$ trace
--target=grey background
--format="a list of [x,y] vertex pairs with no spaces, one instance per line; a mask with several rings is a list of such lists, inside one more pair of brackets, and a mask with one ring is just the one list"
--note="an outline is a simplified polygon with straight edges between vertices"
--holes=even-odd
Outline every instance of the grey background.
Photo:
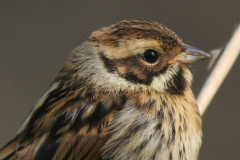
[[[0,3],[0,74],[1,78],[0,83],[0,148],[9,141],[15,134],[22,122],[36,102],[46,90],[64,64],[71,50],[80,44],[89,36],[91,32],[101,27],[110,25],[124,19],[143,18],[157,21],[162,23],[172,29],[182,37],[185,43],[195,46],[208,52],[213,49],[224,46],[231,36],[236,26],[240,21],[240,0],[231,1],[216,0],[214,1],[164,1],[136,0],[128,1],[124,0],[118,1],[70,1],[29,1],[2,1]],[[240,115],[240,100],[239,96],[240,80],[239,72],[240,62],[239,58],[203,117],[203,132],[204,136],[199,158],[201,160],[224,160],[229,159],[234,160],[240,158]],[[210,60],[207,60],[192,66],[194,75],[193,91],[197,96],[209,73],[206,69]]]

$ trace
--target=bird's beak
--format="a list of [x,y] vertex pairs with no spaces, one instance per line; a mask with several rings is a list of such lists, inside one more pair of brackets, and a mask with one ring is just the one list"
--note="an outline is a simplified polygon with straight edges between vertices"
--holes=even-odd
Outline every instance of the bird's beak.
[[210,57],[210,55],[203,51],[199,49],[186,44],[182,44],[182,52],[175,57],[173,59],[168,62],[170,64],[176,61],[177,61],[182,64],[191,64]]

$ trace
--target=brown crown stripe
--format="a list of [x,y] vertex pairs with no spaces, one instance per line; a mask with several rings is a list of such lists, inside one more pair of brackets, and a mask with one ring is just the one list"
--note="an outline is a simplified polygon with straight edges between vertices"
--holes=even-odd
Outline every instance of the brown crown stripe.
[[113,45],[117,47],[118,47],[118,42],[121,38],[121,40],[125,39],[129,39],[129,37],[139,39],[153,39],[161,41],[165,44],[166,49],[170,49],[178,46],[183,43],[182,42],[181,38],[171,30],[161,24],[160,24],[156,22],[144,20],[134,20],[130,21],[123,21],[111,26],[112,27],[105,27],[97,31],[93,32],[93,33],[89,38],[88,40],[92,42],[98,42],[98,44],[107,45]]

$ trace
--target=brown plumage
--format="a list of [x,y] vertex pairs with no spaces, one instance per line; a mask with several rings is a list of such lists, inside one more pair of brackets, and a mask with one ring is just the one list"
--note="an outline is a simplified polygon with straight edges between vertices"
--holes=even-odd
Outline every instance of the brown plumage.
[[194,96],[191,90],[192,75],[186,64],[206,58],[207,54],[193,47],[183,44],[182,39],[172,31],[159,23],[145,20],[126,20],[94,32],[89,38],[73,51],[68,61],[48,90],[37,103],[28,117],[24,121],[15,138],[6,145],[0,152],[0,159],[32,159],[36,160],[43,159],[70,160],[74,159],[89,160],[153,160],[192,160],[196,159],[201,145],[201,119]]

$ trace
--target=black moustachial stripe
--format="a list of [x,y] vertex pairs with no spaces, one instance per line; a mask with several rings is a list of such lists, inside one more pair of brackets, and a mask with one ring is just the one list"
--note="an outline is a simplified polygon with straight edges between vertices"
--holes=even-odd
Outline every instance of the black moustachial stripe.
[[184,76],[183,75],[183,71],[181,67],[177,74],[174,74],[172,78],[172,80],[168,81],[167,84],[167,92],[169,92],[171,94],[184,95],[184,91],[186,90],[187,86],[188,85],[186,80]]

